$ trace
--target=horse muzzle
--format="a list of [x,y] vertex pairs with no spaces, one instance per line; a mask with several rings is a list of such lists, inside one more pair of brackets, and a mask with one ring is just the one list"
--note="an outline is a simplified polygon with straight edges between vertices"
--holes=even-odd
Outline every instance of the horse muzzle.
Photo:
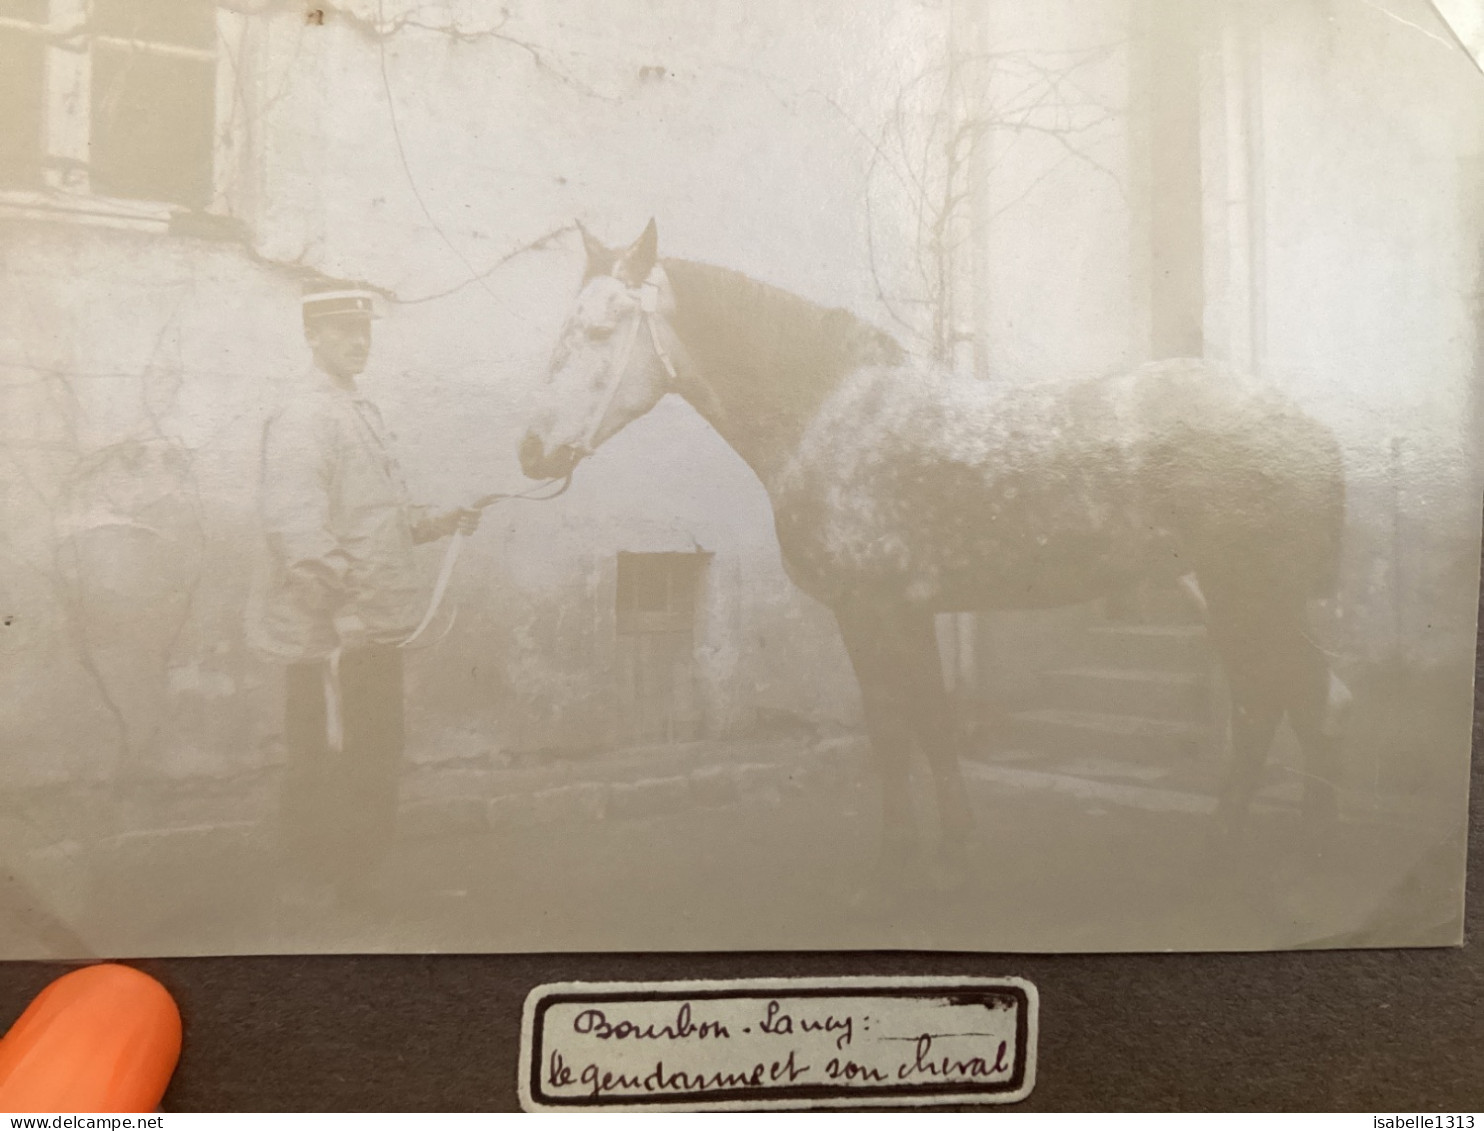
[[545,441],[534,433],[527,433],[519,448],[519,460],[523,473],[530,479],[560,479],[570,475],[582,458],[588,453],[575,444],[564,444],[548,448]]

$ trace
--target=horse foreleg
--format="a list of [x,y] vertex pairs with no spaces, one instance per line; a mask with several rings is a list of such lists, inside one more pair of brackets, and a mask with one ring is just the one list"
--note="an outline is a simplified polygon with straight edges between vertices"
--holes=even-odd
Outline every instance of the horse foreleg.
[[863,706],[881,790],[882,812],[882,864],[889,874],[898,874],[909,865],[918,847],[918,833],[912,806],[909,769],[910,765],[911,737],[900,703],[876,689],[867,692],[863,686]]
[[1244,822],[1261,781],[1282,709],[1275,696],[1239,695],[1234,689],[1232,697],[1232,715],[1230,763],[1224,788],[1218,803],[1217,814],[1228,834],[1236,834]]
[[960,764],[959,734],[945,684],[931,613],[906,616],[897,636],[903,647],[904,666],[899,679],[908,692],[906,705],[911,727],[932,772],[940,829],[940,850],[945,857],[956,862],[962,855],[973,832],[974,821]]
[[959,761],[958,736],[943,697],[943,709],[930,711],[923,707],[918,716],[916,732],[932,772],[939,818],[938,866],[934,874],[934,884],[944,890],[957,888],[966,880],[975,823]]
[[887,619],[873,609],[837,610],[837,620],[861,690],[863,713],[882,792],[882,864],[887,877],[899,874],[910,862],[917,846],[917,832],[912,811],[909,774],[911,746],[910,690],[902,679],[901,641],[882,623]]

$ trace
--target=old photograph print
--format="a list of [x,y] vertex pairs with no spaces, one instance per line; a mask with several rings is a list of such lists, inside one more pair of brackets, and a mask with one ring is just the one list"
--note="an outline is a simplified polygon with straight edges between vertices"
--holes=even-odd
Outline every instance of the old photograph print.
[[0,0],[0,958],[301,952],[843,949],[1074,951],[1457,945],[1461,932],[1480,531],[1480,250],[1484,235],[1484,75],[1466,48],[1480,23],[1469,4],[1401,0]]

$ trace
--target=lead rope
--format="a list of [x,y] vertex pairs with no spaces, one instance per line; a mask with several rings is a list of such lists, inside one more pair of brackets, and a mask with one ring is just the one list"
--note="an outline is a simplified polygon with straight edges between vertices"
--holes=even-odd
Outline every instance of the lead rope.
[[[337,647],[326,660],[322,673],[322,682],[326,719],[326,743],[330,751],[340,753],[344,748],[344,710],[340,670],[343,647]],[[456,530],[444,555],[429,605],[422,620],[414,631],[395,646],[401,649],[410,647],[430,626],[443,602],[461,547],[467,536]],[[470,509],[482,510],[500,501],[523,499],[533,501],[546,501],[560,496],[569,488],[572,477],[570,473],[561,480],[550,480],[524,492],[512,493],[493,493],[478,499]],[[541,494],[554,484],[559,484],[557,491]],[[443,635],[452,627],[456,612]]]
[[[591,454],[592,444],[619,392],[641,325],[646,329],[655,352],[672,381],[678,381],[677,369],[669,352],[662,344],[653,318],[658,308],[658,286],[647,280],[640,288],[640,310],[638,318],[629,332],[612,381],[579,449],[584,454]],[[445,550],[426,611],[415,629],[395,646],[400,649],[408,649],[424,635],[435,619],[443,603],[466,538],[463,530],[455,530]],[[341,649],[337,648],[326,664],[323,683],[326,712],[326,739],[330,749],[337,752],[343,750],[344,734],[340,666]],[[565,493],[570,487],[573,472],[569,471],[562,479],[549,481],[523,492],[489,494],[476,501],[470,509],[483,510],[499,502],[509,500],[549,501]],[[545,494],[554,483],[558,489]],[[444,635],[454,622],[451,618]]]
[[[647,331],[656,354],[672,381],[678,381],[677,369],[670,353],[661,342],[654,317],[658,309],[659,290],[655,283],[647,281],[640,287],[640,312],[626,339],[615,369],[615,374],[578,450],[584,454],[591,454],[593,441],[603,424],[618,394],[642,324]],[[467,535],[456,530],[443,557],[427,610],[416,628],[396,646],[407,649],[428,630],[442,604]],[[492,494],[477,500],[472,509],[482,510],[496,502],[518,499],[549,501],[565,493],[572,481],[572,471],[560,480],[551,480],[525,492]],[[540,494],[555,483],[561,484],[553,493]]]
[[[398,648],[407,649],[424,634],[435,618],[442,604],[467,535],[458,529],[451,537],[442,559],[431,598],[425,614],[414,631],[397,644]],[[509,493],[493,493],[476,500],[470,509],[481,511],[499,502],[510,500],[523,500],[540,502],[552,500],[567,492],[573,476],[570,472],[560,480],[549,480],[523,492]],[[556,491],[547,491],[554,484],[558,485]]]

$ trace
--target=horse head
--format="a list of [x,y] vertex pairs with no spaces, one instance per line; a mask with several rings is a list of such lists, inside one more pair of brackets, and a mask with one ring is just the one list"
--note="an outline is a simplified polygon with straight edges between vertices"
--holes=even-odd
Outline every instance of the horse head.
[[657,227],[653,218],[635,243],[622,250],[609,249],[580,227],[587,252],[587,270],[572,309],[562,329],[549,366],[540,386],[539,402],[519,451],[522,470],[530,478],[558,478],[569,475],[579,462],[633,420],[650,411],[667,392],[674,391],[676,374],[669,347],[675,340],[667,320],[674,308],[673,292],[657,257]]

